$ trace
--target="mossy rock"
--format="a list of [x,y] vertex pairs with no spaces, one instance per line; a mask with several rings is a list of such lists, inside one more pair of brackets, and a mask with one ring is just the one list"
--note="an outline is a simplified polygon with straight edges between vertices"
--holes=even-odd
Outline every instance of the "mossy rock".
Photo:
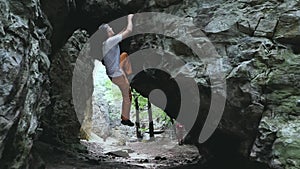
[[293,121],[292,121],[288,124],[285,125],[278,131],[277,136],[278,137],[274,143],[273,148],[272,157],[272,161],[274,162],[275,161],[280,162],[281,166],[285,168],[286,169],[291,169],[300,168],[300,134],[299,136],[300,130],[300,119],[297,120]]

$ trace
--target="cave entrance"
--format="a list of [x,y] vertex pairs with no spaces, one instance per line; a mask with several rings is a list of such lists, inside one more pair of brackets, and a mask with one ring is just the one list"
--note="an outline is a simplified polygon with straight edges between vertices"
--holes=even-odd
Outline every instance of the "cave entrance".
[[[87,140],[81,140],[81,143],[87,146],[90,153],[96,156],[109,156],[115,158],[119,161],[122,161],[130,159],[131,163],[141,165],[143,166],[164,165],[168,162],[176,160],[179,163],[183,163],[187,156],[195,160],[199,157],[198,149],[196,147],[187,145],[179,146],[178,143],[178,136],[182,137],[185,131],[183,130],[177,130],[177,135],[174,129],[180,125],[176,122],[173,124],[171,120],[164,111],[152,104],[152,111],[155,135],[154,139],[150,137],[149,130],[148,107],[148,99],[145,98],[139,95],[134,91],[133,92],[134,97],[138,97],[140,110],[140,131],[142,138],[138,139],[136,133],[136,127],[129,127],[120,124],[120,113],[122,102],[122,98],[121,93],[117,86],[113,84],[107,76],[105,70],[105,68],[102,63],[96,60],[93,73],[94,85],[93,99],[92,103],[93,107],[93,114],[90,123],[86,123],[82,125],[90,125],[90,138]],[[131,119],[134,123],[136,120],[135,104],[134,100],[131,107]],[[182,132],[178,135],[178,131]]]

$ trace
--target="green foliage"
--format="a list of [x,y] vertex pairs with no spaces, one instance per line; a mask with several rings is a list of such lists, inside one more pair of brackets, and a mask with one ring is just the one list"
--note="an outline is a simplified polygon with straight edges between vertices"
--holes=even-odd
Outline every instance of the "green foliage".
[[115,85],[113,85],[113,84],[110,80],[106,80],[104,84],[104,85],[107,90],[105,90],[104,97],[105,99],[110,101],[114,101],[122,99],[121,93]]
[[142,133],[144,133],[150,129],[147,127],[142,127],[138,129],[140,130],[139,131]]
[[[104,100],[106,100],[106,103],[108,103],[109,111],[109,117],[111,121],[115,121],[120,119],[120,110],[116,110],[117,104],[122,101],[122,96],[120,91],[117,86],[112,83],[110,79],[106,78],[103,78],[103,81],[99,82],[95,85],[95,90],[97,90],[101,93]],[[116,112],[117,111],[119,112]]]
[[[155,128],[164,128],[169,127],[172,125],[171,118],[161,109],[152,104],[151,106],[152,108],[152,114]],[[138,97],[139,106],[140,110],[140,120],[143,121],[147,121],[148,123],[148,99],[142,96],[137,92],[134,89],[133,91],[133,95],[134,97]],[[143,132],[147,131],[148,129],[148,127],[141,127],[140,131]],[[134,109],[135,107],[135,102],[133,101]]]

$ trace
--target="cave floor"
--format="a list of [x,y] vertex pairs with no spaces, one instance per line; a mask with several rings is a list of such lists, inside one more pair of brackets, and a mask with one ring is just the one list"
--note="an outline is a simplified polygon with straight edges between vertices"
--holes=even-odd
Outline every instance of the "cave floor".
[[45,169],[117,169],[126,169],[155,168],[171,168],[180,166],[185,167],[195,164],[196,165],[200,158],[197,148],[193,146],[187,145],[179,146],[176,140],[171,140],[173,139],[157,136],[156,135],[155,140],[146,140],[134,141],[130,140],[123,142],[116,138],[110,137],[104,140],[96,135],[94,135],[89,141],[81,140],[81,144],[87,148],[88,152],[87,154],[84,150],[82,153],[74,152],[70,152],[63,148],[61,149],[47,144],[41,143],[37,144],[38,151],[45,164]]
[[119,162],[130,165],[135,166],[139,166],[145,168],[162,168],[179,166],[187,164],[197,163],[200,157],[198,150],[195,146],[185,145],[179,146],[177,141],[173,139],[168,138],[158,135],[156,135],[154,140],[148,139],[137,141],[138,140],[130,141],[121,141],[115,138],[108,138],[104,140],[96,135],[93,135],[92,139],[89,141],[82,140],[81,143],[88,147],[89,154],[95,158],[100,156],[109,158],[113,161]]
[[113,138],[108,138],[104,140],[94,135],[90,141],[81,140],[81,144],[87,147],[88,151],[76,152],[70,152],[66,149],[57,147],[43,143],[35,144],[35,148],[40,155],[44,163],[46,169],[128,169],[155,168],[160,169],[164,168],[175,169],[217,169],[221,168],[226,169],[269,169],[264,165],[250,161],[246,159],[238,157],[223,156],[220,158],[214,158],[203,164],[200,156],[196,147],[188,145],[179,146],[177,142],[171,139],[167,139],[163,137],[158,137],[154,140],[130,141],[121,144],[119,139]]

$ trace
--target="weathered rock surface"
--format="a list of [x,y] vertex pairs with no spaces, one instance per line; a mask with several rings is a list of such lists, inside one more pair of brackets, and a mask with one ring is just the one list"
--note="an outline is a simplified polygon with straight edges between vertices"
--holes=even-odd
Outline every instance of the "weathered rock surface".
[[[43,135],[41,139],[45,141],[53,144],[66,143],[78,143],[79,137],[80,122],[75,111],[72,98],[72,81],[75,64],[80,52],[83,48],[88,39],[88,35],[86,31],[82,30],[77,30],[69,39],[62,49],[58,53],[54,55],[51,66],[50,71],[50,76],[51,88],[50,92],[51,100],[51,104],[48,108],[43,117],[43,126],[44,130]],[[82,93],[80,97],[84,97],[84,93]]]
[[51,46],[48,39],[51,34],[51,27],[47,19],[40,9],[40,4],[38,0],[28,1],[10,1],[0,0],[1,9],[0,16],[0,34],[1,38],[0,43],[0,127],[0,168],[26,168],[28,165],[29,156],[33,142],[37,135],[37,129],[40,125],[40,117],[49,103],[49,79],[47,73],[50,66],[50,62],[47,55],[49,55]]
[[[162,11],[180,16],[188,17],[205,32],[216,48],[223,61],[222,71],[226,72],[227,92],[227,98],[226,105],[222,120],[218,127],[218,131],[237,138],[240,145],[237,149],[241,154],[269,164],[272,168],[299,168],[299,156],[296,150],[299,146],[297,133],[299,129],[299,107],[297,107],[297,101],[299,97],[299,70],[297,70],[299,59],[298,51],[300,26],[299,21],[299,1],[286,1],[282,2],[274,1],[218,1],[219,4],[212,2],[195,3],[186,5],[182,4],[170,6]],[[190,65],[195,60],[200,64],[198,68],[207,67],[199,60],[197,61],[193,55],[187,51],[186,47],[175,41],[168,41],[165,37],[152,39],[154,47],[161,46],[174,56],[179,55]],[[194,75],[200,72],[196,68],[194,73],[187,75],[194,77],[198,83],[199,87],[203,89],[204,100],[209,99],[209,95],[205,96],[205,89],[207,77],[198,77]],[[225,138],[217,140],[212,137],[211,141],[217,147],[221,147],[218,153],[224,148]],[[148,93],[148,90],[143,90],[143,80],[139,80],[135,86],[142,92]],[[159,87],[162,83],[155,83],[155,78],[145,86]],[[192,138],[197,137],[199,129],[190,132]],[[205,116],[198,117],[198,123],[203,123]],[[170,94],[171,105],[177,103]],[[205,75],[208,70],[200,69],[201,73]],[[170,108],[171,116],[174,115],[174,109]],[[189,41],[197,41],[197,35]],[[149,77],[144,77],[144,80],[154,75],[150,73]],[[175,29],[173,33],[182,31]],[[189,27],[188,21],[185,25]],[[257,130],[260,134],[257,137]],[[184,36],[186,33],[181,32]]]
[[298,69],[300,61],[300,57],[289,52],[286,52],[281,55],[285,60],[279,64],[273,64],[265,85],[265,90],[266,106],[259,127],[259,133],[252,150],[251,156],[262,161],[266,161],[274,168],[299,168],[299,146],[299,117],[300,109],[297,105],[297,100],[300,94],[299,87],[300,73]]

